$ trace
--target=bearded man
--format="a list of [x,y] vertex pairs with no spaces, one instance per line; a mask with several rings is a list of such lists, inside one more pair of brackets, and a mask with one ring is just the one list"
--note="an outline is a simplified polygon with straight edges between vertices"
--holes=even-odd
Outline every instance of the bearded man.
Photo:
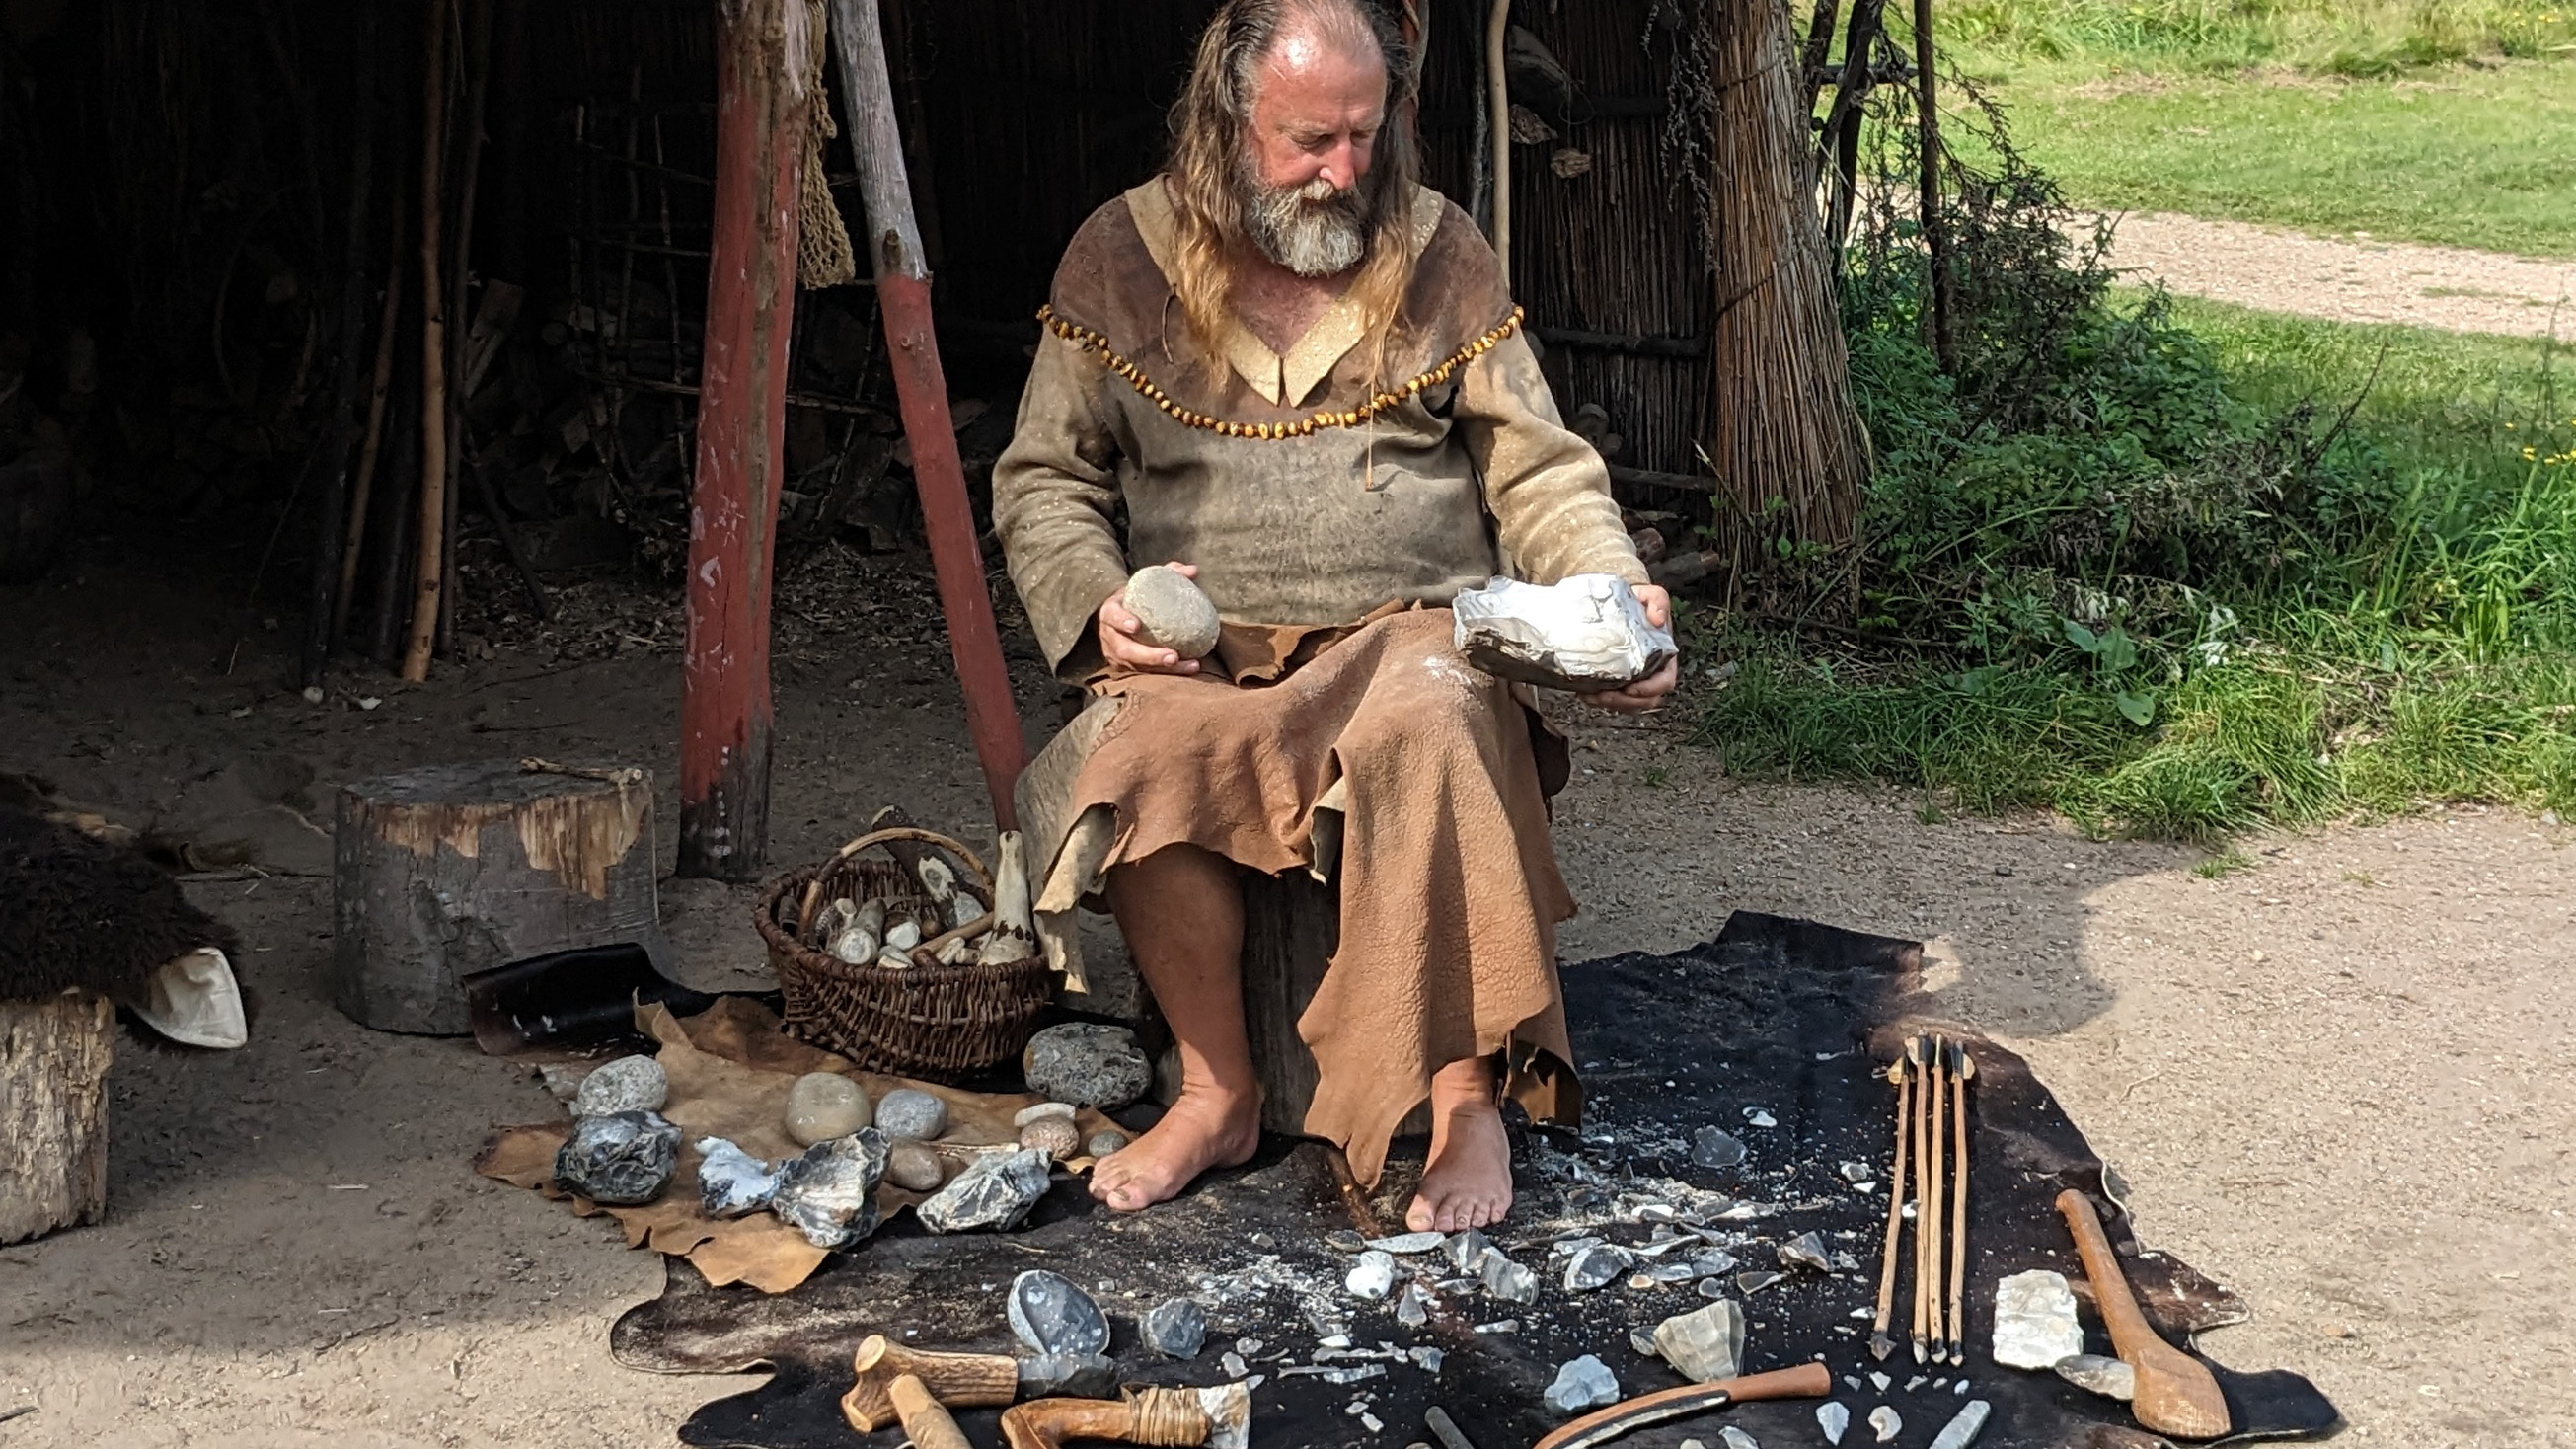
[[[1052,936],[1079,902],[1106,900],[1176,1040],[1184,1078],[1178,1100],[1154,1128],[1095,1167],[1092,1194],[1119,1210],[1142,1209],[1256,1150],[1262,1112],[1243,1016],[1241,872],[1306,870],[1340,883],[1339,946],[1299,1027],[1320,1072],[1305,1131],[1343,1146],[1358,1177],[1373,1185],[1399,1122],[1428,1099],[1433,1140],[1408,1225],[1448,1231],[1500,1221],[1512,1201],[1503,1093],[1543,1120],[1570,1120],[1578,1106],[1554,961],[1554,927],[1575,909],[1551,855],[1546,800],[1566,779],[1566,751],[1523,692],[1476,670],[1451,648],[1450,598],[1503,572],[1546,584],[1576,573],[1613,573],[1635,584],[1656,624],[1669,614],[1625,534],[1599,455],[1563,427],[1491,248],[1461,211],[1421,185],[1406,113],[1415,70],[1400,31],[1378,0],[1227,0],[1201,39],[1166,171],[1096,211],[1061,261],[1013,442],[994,470],[994,518],[1013,580],[1052,668],[1095,698],[1023,778],[1020,804]],[[1120,597],[1132,564],[1167,560],[1194,574],[1225,622],[1215,653],[1198,661],[1146,643]],[[1617,711],[1654,708],[1677,677],[1672,668],[1591,703]]]

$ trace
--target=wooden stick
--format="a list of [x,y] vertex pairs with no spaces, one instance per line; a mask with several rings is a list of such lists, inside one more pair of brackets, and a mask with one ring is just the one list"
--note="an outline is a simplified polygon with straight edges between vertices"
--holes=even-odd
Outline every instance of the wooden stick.
[[[463,153],[449,253],[449,280],[446,296],[462,318],[472,315],[467,309],[494,20],[494,0],[474,0],[466,31],[471,54],[457,59],[466,76],[466,103],[457,141]],[[465,416],[472,388],[465,374],[472,329],[462,326],[449,330],[446,391],[449,400],[446,475],[443,480],[445,553],[437,645],[442,656],[454,656],[456,615],[461,599],[457,542],[466,453]]]
[[1943,1237],[1945,1150],[1947,1140],[1946,1079],[1940,1063],[1945,1044],[1937,1035],[1929,1045],[1927,1078],[1932,1100],[1927,1122],[1931,1151],[1926,1161],[1928,1184],[1918,1230],[1925,1244],[1925,1320],[1928,1330],[1925,1340],[1916,1344],[1917,1362],[1939,1358],[1945,1264]]
[[359,16],[358,61],[352,69],[353,103],[357,113],[351,151],[345,248],[332,406],[328,433],[331,449],[330,469],[316,521],[302,664],[302,681],[307,687],[319,685],[339,628],[342,575],[338,547],[348,524],[352,487],[351,445],[356,441],[360,351],[365,343],[369,206],[376,151],[378,25],[376,8],[367,6]]
[[1534,1449],[1589,1449],[1646,1426],[1739,1403],[1795,1397],[1822,1397],[1833,1392],[1832,1375],[1824,1364],[1811,1362],[1791,1368],[1709,1383],[1691,1384],[1652,1393],[1599,1410],[1558,1428],[1542,1438]]
[[428,0],[425,10],[421,257],[423,299],[421,456],[418,545],[410,628],[399,676],[409,683],[426,680],[438,623],[444,578],[447,456],[445,306],[442,268],[443,180],[448,0]]
[[1914,1299],[1911,1321],[1911,1342],[1916,1362],[1921,1363],[1926,1358],[1927,1322],[1927,1263],[1931,1211],[1928,1194],[1931,1153],[1928,1132],[1930,1093],[1928,1078],[1924,1078],[1925,1042],[1921,1037],[1909,1038],[1906,1047],[1906,1058],[1919,1083],[1911,1123],[1914,1141],[1915,1171],[1915,1242],[1913,1263]]
[[379,320],[377,344],[365,431],[355,475],[332,623],[333,637],[344,644],[356,594],[357,579],[367,528],[395,360],[401,303],[406,290],[402,260],[406,239],[407,198],[397,186],[390,201],[389,246],[391,251]]
[[1511,0],[1491,0],[1486,39],[1489,121],[1492,151],[1492,241],[1506,289],[1511,283],[1511,131],[1507,76],[1507,53]]
[[1947,1063],[1951,1078],[1955,1172],[1952,1199],[1950,1275],[1946,1335],[1949,1364],[1964,1364],[1964,1288],[1967,1265],[1969,1138],[1965,1083],[1975,1075],[1975,1063],[1962,1044],[1954,1042],[1950,1046]]
[[1935,355],[1943,373],[1955,373],[1957,365],[1950,316],[1950,270],[1946,223],[1942,213],[1939,162],[1941,148],[1937,115],[1932,0],[1913,0],[1918,87],[1918,147],[1920,154],[1920,225],[1925,239],[1931,276],[1931,320]]
[[1886,1073],[1899,1092],[1895,1116],[1895,1144],[1883,1254],[1883,1265],[1873,1333],[1869,1348],[1874,1358],[1884,1360],[1894,1346],[1886,1333],[1892,1316],[1902,1222],[1902,1206],[1908,1167],[1908,1137],[1914,1097],[1914,1079],[1902,1054],[1889,1067]]

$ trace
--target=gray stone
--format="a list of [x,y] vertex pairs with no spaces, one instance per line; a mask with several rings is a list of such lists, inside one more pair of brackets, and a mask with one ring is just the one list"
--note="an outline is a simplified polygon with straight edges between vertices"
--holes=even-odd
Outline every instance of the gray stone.
[[1033,1035],[1023,1054],[1023,1073],[1031,1089],[1056,1100],[1107,1110],[1123,1107],[1142,1097],[1153,1085],[1153,1063],[1138,1044],[1133,1032],[1122,1026],[1077,1022],[1050,1027]]
[[572,1111],[576,1117],[601,1116],[629,1112],[657,1112],[668,1102],[668,1078],[661,1064],[654,1057],[631,1055],[606,1062],[584,1077],[573,1100]]
[[1186,1298],[1172,1298],[1148,1311],[1139,1321],[1140,1336],[1145,1344],[1163,1357],[1183,1360],[1194,1359],[1203,1347],[1208,1326],[1205,1311],[1196,1301]]
[[1470,1228],[1458,1232],[1447,1238],[1439,1251],[1456,1273],[1464,1275],[1473,1274],[1478,1270],[1485,1252],[1491,1247],[1490,1241],[1480,1230]]
[[1022,1272],[1013,1282],[1007,1298],[1006,1313],[1010,1327],[1019,1341],[1037,1355],[1095,1355],[1104,1353],[1110,1337],[1107,1320],[1093,1300],[1068,1279],[1046,1269]]
[[1658,1353],[1674,1369],[1695,1382],[1714,1382],[1739,1375],[1745,1334],[1745,1317],[1741,1304],[1722,1299],[1697,1310],[1667,1318],[1656,1327],[1653,1337]]
[[850,1247],[871,1235],[880,1222],[875,1197],[887,1163],[889,1144],[874,1127],[814,1145],[781,1166],[779,1184],[769,1206],[775,1215],[800,1231],[813,1246],[831,1249]]
[[1995,1361],[2014,1368],[2049,1369],[2061,1360],[2083,1352],[2083,1335],[2071,1286],[2062,1274],[2047,1270],[2033,1270],[2006,1276],[1997,1283],[1993,1323],[1992,1353]]
[[1820,1233],[1810,1230],[1776,1246],[1776,1256],[1782,1267],[1807,1267],[1822,1272],[1831,1270],[1831,1263]]
[[1779,1273],[1754,1271],[1737,1274],[1734,1281],[1739,1293],[1749,1296],[1784,1280],[1785,1275]]
[[943,1099],[926,1092],[905,1088],[890,1092],[875,1106],[874,1121],[876,1128],[890,1141],[927,1141],[936,1139],[947,1129],[948,1109]]
[[2118,1358],[2087,1354],[2075,1354],[2062,1359],[2053,1365],[2054,1370],[2063,1380],[2094,1393],[2122,1401],[2133,1400],[2135,1393],[2135,1369]]
[[862,1085],[838,1073],[818,1072],[801,1075],[789,1089],[783,1122],[787,1134],[802,1147],[853,1133],[871,1123],[871,1103]]
[[[915,1208],[925,1228],[943,1234],[982,1229],[1007,1230],[1017,1225],[1046,1193],[1050,1178],[1050,1157],[1044,1149],[1027,1148],[1010,1152],[993,1152],[980,1155],[943,1188]],[[1041,1352],[1054,1351],[1046,1346],[1037,1346]]]
[[1122,595],[1122,604],[1137,617],[1139,641],[1172,649],[1184,660],[1199,660],[1215,649],[1222,628],[1215,605],[1192,579],[1165,565],[1150,565],[1133,573]]
[[1048,1117],[1061,1117],[1069,1120],[1077,1117],[1077,1109],[1069,1103],[1057,1102],[1042,1102],[1016,1112],[1013,1119],[1013,1129],[1024,1128],[1033,1122]]
[[1042,1354],[1017,1360],[1019,1397],[1023,1400],[1051,1397],[1104,1398],[1115,1392],[1117,1372],[1115,1363],[1102,1354]]
[[1447,1236],[1437,1232],[1426,1231],[1403,1234],[1367,1241],[1365,1247],[1398,1256],[1404,1256],[1427,1253],[1443,1245],[1447,1240]]
[[1735,1269],[1738,1261],[1732,1253],[1722,1250],[1714,1250],[1699,1255],[1692,1259],[1689,1266],[1695,1276],[1705,1277],[1721,1275]]
[[1131,1142],[1129,1135],[1122,1130],[1113,1128],[1103,1130],[1092,1135],[1085,1144],[1085,1151],[1094,1158],[1106,1158],[1126,1148]]
[[1720,1169],[1740,1165],[1746,1158],[1747,1150],[1742,1142],[1719,1128],[1711,1126],[1699,1129],[1693,1136],[1692,1161],[1697,1166],[1710,1169]]
[[1563,1278],[1563,1289],[1569,1293],[1588,1292],[1611,1283],[1627,1272],[1634,1262],[1633,1255],[1617,1244],[1600,1243],[1582,1249],[1569,1260]]
[[896,1141],[890,1145],[885,1181],[898,1188],[916,1193],[935,1193],[941,1186],[946,1175],[944,1160],[937,1151],[919,1141]]
[[682,1137],[681,1130],[651,1110],[639,1110],[581,1117],[555,1157],[553,1176],[557,1185],[597,1204],[628,1207],[651,1202],[661,1194],[676,1170]]
[[1760,1449],[1759,1443],[1753,1436],[1742,1429],[1731,1425],[1720,1427],[1721,1440],[1730,1449]]
[[1892,1406],[1880,1405],[1871,1411],[1868,1420],[1878,1443],[1890,1442],[1903,1430],[1903,1418]]
[[742,1217],[767,1206],[779,1183],[778,1173],[765,1161],[751,1156],[729,1140],[709,1136],[695,1143],[701,1159],[697,1174],[703,1212],[712,1218],[727,1219]]
[[1394,1315],[1398,1323],[1407,1327],[1420,1327],[1427,1321],[1430,1296],[1418,1280],[1406,1284],[1397,1299]]
[[1491,1296],[1504,1301],[1526,1305],[1536,1302],[1539,1289],[1538,1279],[1532,1270],[1512,1261],[1498,1250],[1488,1248],[1480,1268],[1480,1277],[1486,1292]]
[[1561,1416],[1571,1416],[1587,1410],[1616,1403],[1619,1398],[1619,1387],[1613,1372],[1595,1355],[1584,1355],[1562,1365],[1555,1379],[1543,1393],[1543,1402],[1550,1411]]
[[1822,1433],[1828,1445],[1839,1446],[1848,1430],[1851,1418],[1849,1409],[1838,1401],[1827,1401],[1816,1408],[1816,1416]]
[[1372,1301],[1385,1298],[1392,1289],[1395,1279],[1395,1264],[1393,1258],[1384,1251],[1369,1249],[1362,1254],[1359,1262],[1348,1274],[1345,1281],[1346,1290],[1363,1299]]
[[1932,1441],[1931,1449],[1968,1449],[1981,1432],[1992,1412],[1989,1401],[1978,1399],[1968,1402]]

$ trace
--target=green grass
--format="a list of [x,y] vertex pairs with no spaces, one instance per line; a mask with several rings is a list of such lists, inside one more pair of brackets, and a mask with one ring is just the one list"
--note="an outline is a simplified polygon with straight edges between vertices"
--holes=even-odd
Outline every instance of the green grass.
[[[2290,436],[2323,449],[2309,488],[2343,488],[2339,504],[2308,500],[2235,536],[2283,553],[2266,568],[2228,569],[2161,631],[2132,615],[2116,667],[2099,647],[2111,632],[2098,621],[2083,631],[2048,601],[2067,597],[1999,543],[1964,599],[1954,642],[1906,657],[1825,650],[1774,634],[1739,633],[1705,641],[1745,664],[1711,699],[1700,728],[1733,770],[1801,779],[1879,779],[1925,792],[1928,811],[2053,807],[2094,832],[2216,840],[2249,827],[2397,813],[2427,800],[2476,799],[2576,812],[2576,413],[2561,354],[2545,342],[2324,322],[2131,292],[2109,306],[2163,328],[2158,369],[2101,374],[2140,400],[2194,389],[2195,366],[2223,379],[2232,420],[2211,425],[2218,440],[2265,436],[2284,415],[2308,418]],[[2027,449],[2026,438],[1957,442],[1953,458],[1886,481],[1884,498],[1970,486],[1994,456]],[[2131,429],[2089,443],[2064,424],[2043,431],[2065,457],[2181,446]],[[2224,444],[2202,456],[2131,459],[2133,473],[2190,472],[2239,457]],[[2096,573],[2079,562],[2076,577],[2140,599],[2160,585],[2133,572]],[[1996,638],[1992,598],[2020,586],[2023,622]],[[2116,511],[2135,484],[2115,482],[2102,509]],[[1936,604],[1909,621],[1921,633],[1944,618]],[[1861,369],[1864,386],[1907,385]]]
[[2576,255],[2576,2],[2532,4],[2471,0],[1955,0],[1941,14],[1947,59],[2012,110],[2022,151],[2080,204],[2107,209],[2156,210],[2550,257]]
[[2072,201],[2096,208],[2169,212],[2546,257],[2576,255],[2576,63],[2517,61],[2482,68],[2457,65],[2374,79],[2343,80],[2275,70],[2219,76],[2105,70],[2060,62],[1995,70],[1994,95],[2012,110],[2016,139],[2033,162],[2060,181]]

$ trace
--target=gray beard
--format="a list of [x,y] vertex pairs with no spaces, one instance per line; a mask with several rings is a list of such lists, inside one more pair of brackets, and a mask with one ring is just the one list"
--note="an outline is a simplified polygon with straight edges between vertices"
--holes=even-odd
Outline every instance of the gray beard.
[[1237,191],[1247,237],[1267,259],[1303,277],[1336,276],[1360,264],[1370,239],[1373,208],[1365,185],[1338,192],[1322,176],[1299,188],[1272,188],[1261,185],[1247,156],[1237,174]]

